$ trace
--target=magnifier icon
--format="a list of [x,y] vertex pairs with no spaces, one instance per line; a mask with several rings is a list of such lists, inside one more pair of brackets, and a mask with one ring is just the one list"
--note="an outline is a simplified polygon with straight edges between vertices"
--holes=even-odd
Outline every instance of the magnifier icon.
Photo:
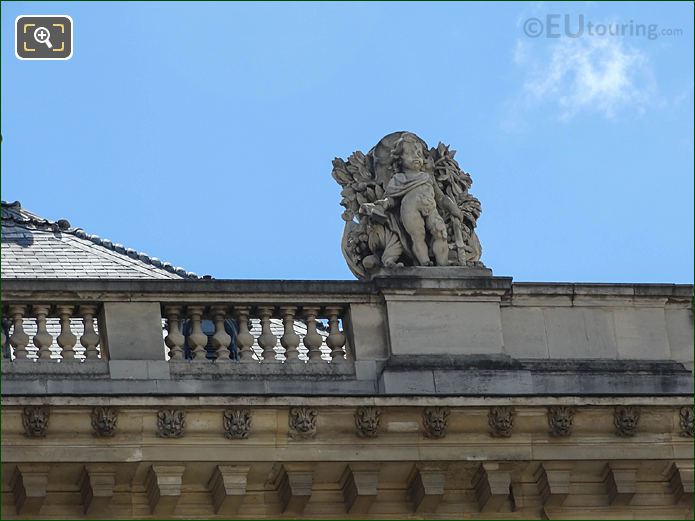
[[39,43],[44,43],[50,50],[53,47],[50,41],[50,31],[44,27],[38,27],[34,32],[34,39]]

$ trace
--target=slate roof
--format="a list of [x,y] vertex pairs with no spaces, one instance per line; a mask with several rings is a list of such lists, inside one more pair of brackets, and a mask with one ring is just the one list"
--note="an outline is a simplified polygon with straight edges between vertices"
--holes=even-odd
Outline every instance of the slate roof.
[[2,279],[21,278],[83,278],[106,279],[198,279],[197,275],[148,255],[87,233],[82,228],[73,228],[67,220],[50,221],[24,209],[19,202],[9,203],[1,202],[2,224],[1,247],[1,275]]

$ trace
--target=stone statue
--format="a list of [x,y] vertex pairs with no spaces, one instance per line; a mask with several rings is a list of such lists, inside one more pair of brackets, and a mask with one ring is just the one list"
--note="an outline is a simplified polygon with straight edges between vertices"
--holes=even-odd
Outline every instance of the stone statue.
[[462,171],[454,158],[455,152],[441,143],[431,150],[422,139],[410,132],[396,132],[386,136],[366,154],[356,151],[345,161],[339,158],[334,159],[332,176],[341,186],[342,205],[345,209],[342,216],[346,222],[342,244],[343,253],[351,270],[358,278],[368,279],[379,269],[394,270],[405,267],[422,266],[460,266],[472,268],[485,268],[480,261],[481,247],[474,229],[481,212],[480,202],[468,193],[472,181],[470,175]]

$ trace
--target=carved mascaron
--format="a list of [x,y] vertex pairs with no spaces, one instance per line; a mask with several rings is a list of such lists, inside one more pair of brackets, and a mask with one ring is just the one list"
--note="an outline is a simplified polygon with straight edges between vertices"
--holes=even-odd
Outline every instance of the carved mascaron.
[[571,432],[575,413],[574,408],[567,406],[554,406],[548,408],[548,421],[551,435],[557,437],[566,437],[571,435]]
[[229,439],[245,439],[249,436],[251,425],[251,414],[249,408],[232,408],[224,411],[223,416],[224,436]]
[[157,433],[159,437],[171,438],[182,437],[184,433],[185,421],[185,413],[183,410],[175,409],[164,409],[157,412]]
[[292,407],[289,412],[289,437],[296,440],[311,439],[316,435],[317,429],[317,419],[318,413],[317,409],[309,407]]
[[512,408],[507,406],[491,407],[488,414],[488,424],[491,430],[490,433],[492,437],[511,437],[513,429],[513,422],[514,412]]
[[450,413],[449,409],[446,407],[435,407],[426,407],[423,411],[423,416],[422,420],[423,424],[425,437],[432,438],[441,438],[445,437],[447,424]]
[[104,407],[98,406],[93,408],[91,415],[91,423],[94,430],[94,435],[98,437],[110,437],[114,436],[118,417],[117,410],[111,407]]
[[377,407],[371,406],[358,407],[355,413],[355,421],[356,431],[359,437],[373,438],[377,437],[380,424],[381,410]]
[[346,160],[334,158],[332,176],[341,186],[342,205],[345,209],[342,216],[346,222],[342,244],[343,253],[352,272],[360,279],[369,279],[372,273],[383,268],[388,270],[406,266],[459,266],[480,267],[481,246],[474,230],[481,211],[480,202],[468,192],[472,182],[470,175],[462,170],[454,158],[455,152],[441,143],[431,150],[424,141],[414,134],[400,131],[387,135],[366,154],[356,151]]
[[44,406],[28,406],[23,409],[22,421],[26,437],[45,437],[46,435],[50,413],[49,407]]
[[694,412],[693,407],[686,407],[681,408],[680,412],[680,416],[681,436],[688,437],[694,437],[694,430],[695,416]]
[[614,412],[614,424],[616,428],[616,435],[623,437],[632,437],[637,433],[640,416],[640,410],[638,407],[630,406],[624,406],[622,407],[617,407]]

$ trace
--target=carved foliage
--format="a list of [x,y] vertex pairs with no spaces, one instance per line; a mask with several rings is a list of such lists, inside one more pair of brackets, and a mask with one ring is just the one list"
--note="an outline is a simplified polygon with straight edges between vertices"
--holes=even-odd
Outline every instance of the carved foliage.
[[103,407],[99,406],[93,408],[91,415],[91,424],[94,430],[94,435],[98,437],[112,437],[115,433],[118,416],[117,409],[110,407]]
[[309,407],[292,407],[289,412],[289,434],[290,438],[297,440],[311,439],[316,435],[317,429],[317,419],[318,413],[317,409]]
[[488,415],[488,424],[491,429],[490,434],[494,437],[508,437],[512,436],[514,411],[511,407],[505,406],[501,406],[497,407],[490,407]]
[[445,438],[448,419],[450,412],[447,407],[426,407],[423,411],[422,423],[424,428],[424,435],[429,438]]
[[569,406],[554,406],[548,408],[548,421],[551,435],[557,437],[565,437],[570,436],[574,418],[575,412],[574,408]]
[[23,409],[22,421],[26,437],[45,437],[47,430],[50,413],[48,406],[28,406]]
[[355,413],[355,423],[357,435],[360,437],[374,438],[378,436],[378,432],[380,424],[381,411],[378,407],[370,406],[358,407]]
[[174,438],[183,436],[185,425],[185,413],[183,410],[175,409],[163,409],[158,411],[157,416],[157,433],[159,437]]
[[616,436],[629,437],[633,436],[637,433],[640,416],[640,410],[638,407],[630,406],[623,406],[621,407],[617,407],[614,412],[614,424],[616,428]]
[[686,437],[694,437],[694,412],[693,407],[686,406],[681,408],[679,416],[680,416],[680,424],[681,430],[680,435]]
[[245,439],[249,436],[251,425],[251,414],[249,408],[232,408],[224,411],[223,416],[224,436],[229,439]]

